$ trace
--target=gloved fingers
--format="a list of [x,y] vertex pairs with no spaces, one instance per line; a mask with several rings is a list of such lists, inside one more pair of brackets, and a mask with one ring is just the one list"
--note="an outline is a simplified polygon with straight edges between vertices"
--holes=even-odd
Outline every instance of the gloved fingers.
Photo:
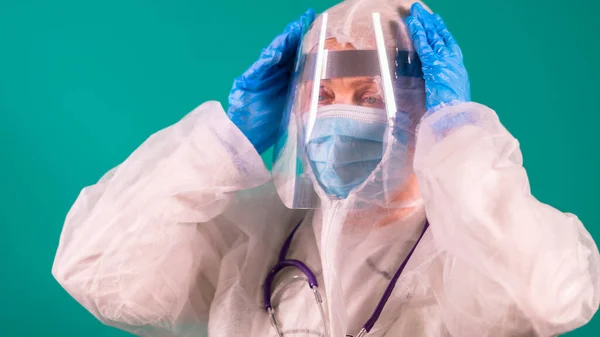
[[424,8],[420,3],[416,2],[411,6],[410,11],[410,15],[413,16],[418,19],[423,23],[423,21],[431,16],[431,13]]
[[444,55],[449,54],[449,53],[448,49],[447,49],[443,39],[438,33],[434,26],[431,26],[427,27],[426,25],[425,30],[426,28],[426,34],[428,38],[428,40],[434,51],[435,52],[440,55]]
[[439,15],[435,14],[433,18],[437,29],[438,33],[443,39],[447,48],[455,55],[462,59],[462,52],[459,46],[456,42],[452,34],[450,33],[442,19]]
[[269,49],[279,51],[281,55],[280,63],[285,63],[294,60],[298,50],[299,45],[301,41],[304,30],[304,28],[309,26],[314,20],[315,13],[313,9],[308,9],[299,19],[287,25],[282,34],[273,40],[273,42],[266,48]]
[[242,75],[241,80],[250,83],[273,76],[273,74],[279,71],[283,68],[290,67],[295,58],[302,36],[304,25],[310,25],[314,19],[314,11],[309,9],[297,20],[287,25],[284,31],[272,40],[268,47],[263,49],[257,61]]
[[284,33],[289,33],[287,36],[287,40],[284,42],[281,48],[282,52],[282,62],[284,62],[291,59],[295,59],[298,49],[300,43],[303,35],[304,29],[311,25],[314,20],[315,14],[313,9],[308,9],[299,19],[291,23],[285,28]]
[[421,61],[425,65],[431,65],[435,59],[435,56],[433,50],[428,42],[425,30],[421,23],[418,19],[411,15],[407,19],[407,25],[412,38],[413,44]]
[[444,40],[439,35],[432,14],[427,11],[420,3],[416,3],[411,6],[411,15],[418,19],[423,27],[424,27],[427,38],[430,45],[435,52],[442,55],[448,52],[446,51]]
[[301,25],[302,30],[307,29],[311,26],[310,25],[314,22],[315,17],[315,13],[313,9],[311,8],[310,8],[306,10],[306,12],[300,17],[299,21]]

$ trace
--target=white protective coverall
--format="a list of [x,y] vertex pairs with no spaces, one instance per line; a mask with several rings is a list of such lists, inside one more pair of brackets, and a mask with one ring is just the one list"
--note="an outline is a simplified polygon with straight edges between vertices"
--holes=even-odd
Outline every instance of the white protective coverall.
[[[275,262],[282,243],[299,220],[305,218],[292,244],[289,257],[304,261],[319,278],[330,336],[355,335],[369,316],[393,274],[415,242],[427,216],[430,226],[409,262],[383,312],[369,336],[481,337],[486,336],[553,336],[576,328],[588,322],[598,309],[600,298],[600,258],[595,242],[575,215],[560,212],[532,197],[518,142],[501,124],[495,112],[474,102],[445,108],[421,120],[414,165],[423,201],[387,227],[374,225],[384,218],[393,216],[393,211],[375,210],[358,216],[348,209],[289,210],[281,203],[262,159],[244,135],[232,124],[218,102],[205,102],[175,125],[153,135],[119,166],[105,175],[97,184],[84,189],[68,215],[52,271],[56,279],[80,303],[104,323],[143,336],[276,336],[262,302],[262,285],[266,275]],[[275,290],[273,298],[281,328],[287,336],[312,336],[320,334],[321,322],[310,290],[304,282],[292,282]],[[474,121],[443,133],[433,132],[436,121],[460,113],[469,112]]]

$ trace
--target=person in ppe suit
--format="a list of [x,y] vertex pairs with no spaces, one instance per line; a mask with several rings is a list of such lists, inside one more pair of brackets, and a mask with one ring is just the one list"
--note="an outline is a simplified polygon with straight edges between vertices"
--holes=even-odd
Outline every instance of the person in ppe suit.
[[[518,142],[502,125],[494,110],[470,101],[469,83],[461,51],[439,16],[433,14],[421,4],[406,0],[347,0],[314,18],[310,10],[262,51],[260,59],[234,83],[226,113],[217,101],[204,103],[174,125],[150,137],[126,161],[102,177],[98,183],[83,190],[66,219],[52,272],[61,285],[103,323],[143,336],[425,336],[430,337],[555,336],[586,324],[598,309],[600,300],[600,256],[594,241],[576,216],[561,212],[536,200],[531,194]],[[273,173],[267,170],[259,155],[274,145]]]

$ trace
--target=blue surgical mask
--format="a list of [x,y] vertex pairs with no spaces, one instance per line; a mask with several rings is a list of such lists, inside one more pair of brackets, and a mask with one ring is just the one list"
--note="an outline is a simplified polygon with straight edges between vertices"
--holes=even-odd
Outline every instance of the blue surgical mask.
[[337,104],[321,107],[317,111],[316,119],[306,149],[307,157],[318,182],[325,192],[339,198],[346,198],[350,192],[364,182],[375,169],[381,161],[384,149],[383,140],[387,125],[386,110],[359,106]]

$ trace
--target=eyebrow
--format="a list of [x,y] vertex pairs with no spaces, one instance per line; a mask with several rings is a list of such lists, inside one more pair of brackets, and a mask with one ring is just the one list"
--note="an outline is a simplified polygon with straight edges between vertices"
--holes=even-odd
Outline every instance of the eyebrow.
[[[365,79],[361,78],[360,80],[358,79],[350,80],[346,82],[348,86],[356,89],[357,88],[365,87],[366,86],[370,86],[377,83],[376,82],[375,77],[369,77]],[[321,83],[328,84],[337,79],[323,79],[322,78]]]
[[374,77],[369,77],[368,79],[362,80],[351,81],[351,86],[354,88],[361,88],[369,86],[376,85],[376,82]]

